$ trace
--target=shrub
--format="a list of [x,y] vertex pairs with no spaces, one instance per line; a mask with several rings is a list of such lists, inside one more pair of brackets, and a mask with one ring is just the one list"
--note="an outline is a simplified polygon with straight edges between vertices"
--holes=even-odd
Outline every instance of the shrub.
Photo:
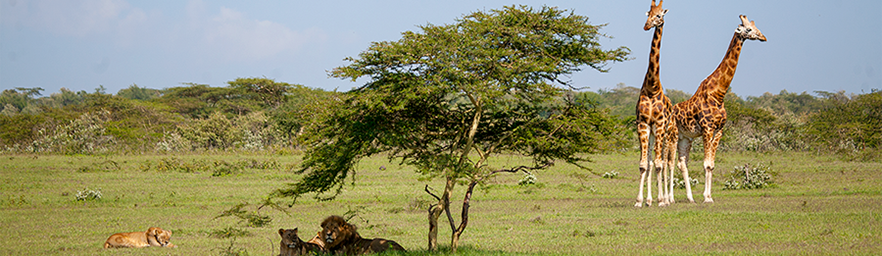
[[188,151],[192,149],[193,145],[191,141],[181,136],[179,133],[168,132],[163,135],[162,140],[155,145],[155,150],[160,151],[177,152]]
[[90,112],[83,114],[75,120],[70,121],[67,125],[60,126],[56,129],[51,131],[44,129],[39,130],[38,135],[39,139],[33,142],[32,146],[27,150],[34,152],[52,152],[68,154],[89,154],[102,153],[110,150],[107,146],[115,144],[113,136],[108,135],[104,126],[110,112],[106,111]]
[[752,167],[747,164],[743,166],[734,166],[735,169],[725,183],[725,189],[759,189],[767,187],[773,184],[772,177],[775,174],[767,167],[760,165],[757,167]]
[[604,178],[613,179],[619,176],[619,172],[615,171],[609,171],[611,172],[606,172],[601,176]]
[[76,201],[88,201],[99,200],[102,198],[102,194],[100,190],[101,189],[92,190],[87,188],[83,189],[85,190],[79,191],[75,194]]
[[525,177],[518,181],[518,185],[523,186],[533,185],[536,183],[537,179],[535,175],[531,173],[530,174],[526,174]]
[[834,151],[841,155],[848,156],[855,156],[867,150],[882,148],[882,123],[882,91],[875,91],[872,93],[856,96],[849,100],[829,100],[837,103],[832,107],[817,113],[812,114],[807,125],[806,134],[807,138],[819,151],[823,150]]
[[224,161],[217,161],[213,163],[213,167],[212,176],[217,177],[225,176],[230,175],[240,170],[242,165],[240,164],[231,164]]
[[202,161],[198,161],[190,162],[182,160],[181,159],[172,157],[173,158],[164,158],[160,160],[155,169],[160,172],[173,171],[185,173],[193,173],[203,171],[205,171],[209,169],[208,165]]
[[[686,189],[686,185],[685,180],[681,180],[680,178],[674,177],[672,181],[673,181],[675,187],[682,189]],[[699,180],[695,178],[691,178],[690,185],[692,187],[696,187],[699,182]]]

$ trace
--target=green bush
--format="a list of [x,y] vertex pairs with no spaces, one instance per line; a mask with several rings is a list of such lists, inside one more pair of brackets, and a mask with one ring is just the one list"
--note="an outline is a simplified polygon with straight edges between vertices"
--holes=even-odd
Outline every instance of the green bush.
[[522,179],[518,181],[518,185],[523,186],[533,185],[536,184],[537,179],[535,175],[531,173],[527,174]]
[[110,146],[115,145],[115,141],[114,137],[108,134],[104,126],[109,114],[108,110],[107,111],[89,112],[83,114],[78,118],[58,127],[54,130],[42,129],[38,131],[38,139],[26,150],[33,152],[45,152],[69,154],[90,154],[103,153],[111,150]]
[[608,171],[610,172],[605,172],[602,176],[603,178],[614,179],[618,177],[619,176],[619,172],[615,171]]
[[75,196],[76,201],[88,201],[99,200],[102,198],[102,194],[100,190],[101,189],[90,190],[92,189],[86,188],[84,190],[80,191],[77,192]]
[[[676,177],[675,176],[672,180],[673,183],[676,188],[685,189],[686,187],[686,181]],[[699,182],[699,180],[695,178],[689,178],[691,179],[690,184],[691,187],[696,187]]]
[[725,189],[735,190],[740,189],[759,189],[767,187],[773,184],[772,176],[775,174],[767,167],[760,165],[757,167],[752,167],[746,163],[744,166],[735,166],[733,171],[725,183]]
[[872,93],[856,96],[849,100],[829,100],[835,102],[833,107],[812,115],[806,130],[807,139],[819,150],[823,149],[836,152],[843,155],[862,159],[861,155],[865,151],[882,148],[882,92],[876,91]]
[[185,161],[178,158],[171,157],[173,158],[165,158],[161,159],[155,168],[156,171],[163,172],[173,171],[178,172],[187,173],[204,172],[210,169],[209,165],[203,161]]

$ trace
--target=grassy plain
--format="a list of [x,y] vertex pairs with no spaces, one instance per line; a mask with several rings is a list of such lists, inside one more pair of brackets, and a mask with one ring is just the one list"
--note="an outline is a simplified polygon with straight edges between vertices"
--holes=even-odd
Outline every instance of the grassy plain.
[[[427,207],[433,198],[423,191],[425,184],[440,190],[441,181],[422,181],[411,168],[390,163],[381,157],[362,160],[353,186],[347,186],[336,200],[323,202],[303,197],[285,212],[264,208],[259,211],[274,220],[264,227],[247,227],[233,217],[214,218],[239,203],[255,203],[272,191],[298,179],[289,169],[299,161],[299,156],[221,153],[194,155],[121,155],[99,156],[0,155],[0,255],[221,255],[230,252],[252,255],[274,255],[278,253],[278,228],[299,228],[302,238],[318,232],[320,220],[329,215],[356,211],[354,221],[364,237],[382,237],[398,241],[414,255],[426,254]],[[746,254],[795,255],[816,254],[878,254],[882,246],[882,162],[841,162],[838,158],[799,153],[754,154],[722,152],[718,157],[714,188],[715,204],[685,204],[684,190],[676,190],[677,205],[636,209],[636,154],[595,155],[591,167],[595,173],[618,171],[618,178],[607,179],[563,164],[536,173],[537,185],[517,186],[522,174],[500,174],[476,191],[472,203],[469,226],[460,240],[465,255],[517,255]],[[154,225],[173,231],[172,241],[180,248],[102,249],[103,241],[113,233],[145,230]],[[765,164],[777,173],[774,187],[756,190],[723,190],[723,181],[736,165]],[[270,168],[248,168],[233,170],[231,175],[218,176],[210,169],[161,169],[167,163],[274,163]],[[86,188],[102,191],[101,200],[77,201],[75,195]],[[219,238],[210,234],[232,229],[246,230],[250,235],[233,238]],[[494,163],[497,167],[518,165],[525,160],[515,156],[503,156]],[[449,244],[450,231],[445,221],[440,228],[439,244]],[[695,177],[703,181],[699,160],[690,163]],[[694,197],[701,202],[702,184],[694,189]],[[457,203],[462,197],[462,185],[454,196]],[[453,213],[457,222],[460,206],[455,203]]]

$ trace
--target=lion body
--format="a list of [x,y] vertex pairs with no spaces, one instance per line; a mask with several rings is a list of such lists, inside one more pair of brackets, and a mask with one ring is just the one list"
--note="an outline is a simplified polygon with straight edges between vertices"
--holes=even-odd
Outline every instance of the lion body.
[[318,232],[317,232],[316,236],[309,240],[307,243],[314,244],[320,246],[322,249],[323,251],[326,246],[325,242],[324,241],[321,236],[322,232],[320,231]]
[[315,254],[324,253],[325,251],[321,245],[302,241],[297,234],[298,231],[296,227],[295,229],[279,229],[279,234],[282,238],[280,244],[280,252],[279,256],[293,256]]
[[110,236],[105,242],[103,248],[140,248],[153,246],[158,247],[176,247],[176,245],[170,243],[171,231],[166,230],[156,227],[151,227],[145,232],[139,232],[117,233]]
[[383,252],[389,250],[406,251],[401,245],[394,241],[380,238],[370,239],[363,238],[358,234],[356,226],[348,223],[340,216],[331,216],[322,221],[322,234],[325,239],[326,247],[327,251],[335,254],[354,255],[359,255]]

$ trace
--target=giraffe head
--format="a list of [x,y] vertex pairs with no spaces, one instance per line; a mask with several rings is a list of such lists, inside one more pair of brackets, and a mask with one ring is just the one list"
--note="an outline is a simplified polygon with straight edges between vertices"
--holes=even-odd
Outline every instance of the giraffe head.
[[747,16],[743,15],[739,15],[742,22],[735,31],[742,39],[751,40],[766,41],[766,38],[761,32],[755,25],[754,21],[748,21]]
[[652,0],[650,10],[646,14],[648,17],[646,22],[644,26],[644,30],[648,30],[654,27],[660,26],[664,24],[664,16],[668,10],[662,8],[663,0],[658,1],[660,2],[656,6],[655,0]]

